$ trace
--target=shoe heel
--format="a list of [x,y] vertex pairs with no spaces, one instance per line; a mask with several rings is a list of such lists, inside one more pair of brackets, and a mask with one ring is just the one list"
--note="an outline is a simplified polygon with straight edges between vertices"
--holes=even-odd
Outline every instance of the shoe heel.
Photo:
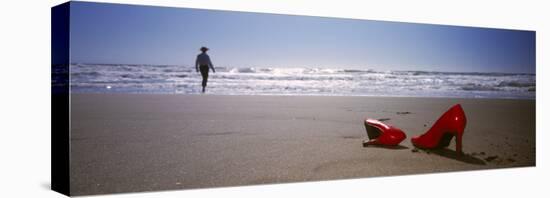
[[461,155],[463,154],[462,149],[462,132],[459,132],[455,137],[456,148],[456,152]]

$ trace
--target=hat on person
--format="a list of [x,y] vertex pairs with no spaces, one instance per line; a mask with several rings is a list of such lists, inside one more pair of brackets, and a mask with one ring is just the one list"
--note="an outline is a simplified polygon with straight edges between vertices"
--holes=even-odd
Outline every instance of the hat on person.
[[203,47],[200,48],[200,51],[206,51],[210,49],[208,48],[203,46]]

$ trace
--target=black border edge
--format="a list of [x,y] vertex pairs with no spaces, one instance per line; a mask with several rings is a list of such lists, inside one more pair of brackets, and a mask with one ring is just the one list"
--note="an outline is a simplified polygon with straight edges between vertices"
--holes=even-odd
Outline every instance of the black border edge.
[[51,189],[65,195],[70,196],[70,97],[69,88],[70,40],[70,1],[51,8]]

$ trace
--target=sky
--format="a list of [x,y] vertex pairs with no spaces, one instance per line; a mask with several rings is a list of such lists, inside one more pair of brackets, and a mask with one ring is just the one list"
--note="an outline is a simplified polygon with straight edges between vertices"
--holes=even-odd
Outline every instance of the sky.
[[449,26],[318,17],[193,9],[81,2],[71,2],[71,63],[147,64],[158,65],[181,65],[192,66],[201,46],[207,46],[213,63],[217,67],[290,67],[372,69],[377,71],[398,70],[413,70],[459,72],[482,72],[535,73],[535,31],[527,31]]

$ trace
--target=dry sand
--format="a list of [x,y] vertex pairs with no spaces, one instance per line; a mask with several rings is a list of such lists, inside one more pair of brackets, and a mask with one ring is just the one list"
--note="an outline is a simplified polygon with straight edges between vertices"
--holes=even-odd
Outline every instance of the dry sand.
[[[79,195],[198,188],[353,178],[514,167],[535,166],[535,100],[372,97],[309,96],[235,96],[189,95],[101,94],[73,94],[71,98],[71,195]],[[454,153],[454,140],[448,149],[428,151],[414,149],[410,141],[410,137],[424,133],[443,112],[456,103],[462,104],[468,120],[463,140],[465,156],[460,157]],[[408,135],[398,148],[362,147],[362,140],[367,138],[363,123],[365,117],[390,119],[383,122],[400,128]]]

